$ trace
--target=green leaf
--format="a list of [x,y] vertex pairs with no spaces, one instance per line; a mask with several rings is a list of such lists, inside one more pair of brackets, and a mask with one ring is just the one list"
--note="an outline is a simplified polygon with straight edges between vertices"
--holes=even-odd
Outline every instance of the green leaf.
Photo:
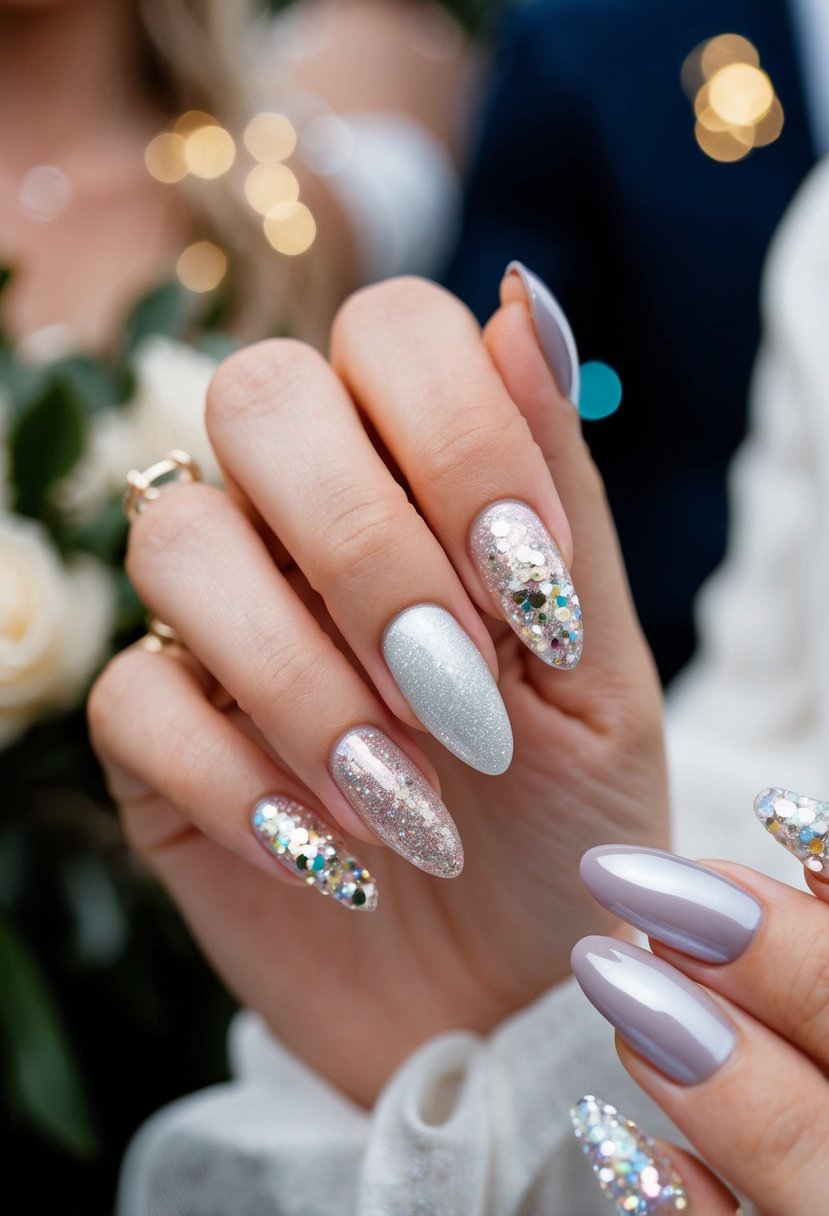
[[87,422],[84,407],[73,387],[66,381],[58,379],[48,385],[45,391],[14,425],[10,438],[11,474],[17,490],[16,508],[20,513],[38,517],[43,515],[51,485],[70,470],[83,452]]
[[11,280],[13,275],[12,268],[0,266],[0,294],[7,287]]
[[8,1092],[14,1106],[31,1124],[66,1150],[78,1156],[90,1156],[96,1151],[97,1143],[80,1075],[56,1006],[36,960],[4,914],[0,914],[0,1035],[3,1040]]
[[51,366],[50,370],[58,378],[66,381],[72,388],[84,406],[87,413],[93,413],[118,405],[122,399],[123,387],[114,371],[110,370],[104,363],[89,356],[77,355],[62,359]]
[[153,334],[160,334],[172,337],[180,337],[188,320],[190,308],[189,299],[182,286],[176,282],[169,282],[155,289],[139,301],[128,318],[124,343],[125,352],[129,354],[147,337]]

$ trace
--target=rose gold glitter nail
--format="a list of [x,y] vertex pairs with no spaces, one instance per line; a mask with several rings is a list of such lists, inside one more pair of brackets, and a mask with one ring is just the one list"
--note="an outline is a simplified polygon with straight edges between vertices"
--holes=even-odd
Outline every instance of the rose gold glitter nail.
[[454,821],[434,790],[411,760],[379,729],[368,725],[355,728],[341,737],[332,751],[330,765],[334,780],[354,808],[383,841],[412,864],[437,877],[457,877],[463,868],[463,847]]
[[470,531],[470,551],[484,581],[507,621],[524,643],[548,665],[565,669],[575,667],[581,658],[583,642],[583,627],[581,607],[568,571],[555,543],[537,515],[523,502],[506,500],[487,506],[476,519]]

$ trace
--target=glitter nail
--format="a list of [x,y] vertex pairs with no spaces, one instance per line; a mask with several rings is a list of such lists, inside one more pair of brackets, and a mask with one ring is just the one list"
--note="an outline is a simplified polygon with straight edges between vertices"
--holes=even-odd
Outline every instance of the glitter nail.
[[557,546],[537,515],[524,503],[507,499],[490,505],[476,519],[470,532],[470,551],[481,575],[507,621],[525,644],[548,665],[566,669],[575,667],[582,654],[583,630],[581,607],[571,579]]
[[600,1187],[620,1212],[637,1216],[666,1216],[671,1213],[688,1212],[689,1204],[683,1182],[668,1159],[653,1140],[643,1134],[635,1123],[623,1117],[615,1107],[591,1095],[582,1098],[571,1110],[570,1117],[584,1153],[589,1159]]
[[808,870],[815,873],[829,872],[829,804],[779,787],[770,787],[760,792],[754,802],[755,813],[768,832],[785,848],[801,861]]
[[257,838],[266,850],[291,873],[324,895],[330,896],[347,908],[365,911],[376,909],[378,899],[376,883],[369,872],[351,855],[345,842],[300,804],[279,795],[261,799],[252,812],[252,825]]
[[373,726],[360,726],[346,733],[333,748],[330,762],[333,778],[350,803],[380,839],[414,865],[437,877],[457,877],[463,868],[463,847],[456,827],[447,809],[418,768],[383,732]]

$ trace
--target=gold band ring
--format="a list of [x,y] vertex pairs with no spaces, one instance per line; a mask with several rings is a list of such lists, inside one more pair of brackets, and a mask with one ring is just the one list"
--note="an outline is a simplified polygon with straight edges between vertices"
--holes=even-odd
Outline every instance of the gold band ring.
[[127,487],[125,491],[123,503],[127,518],[130,522],[165,490],[182,481],[198,482],[203,480],[201,469],[195,459],[183,450],[174,449],[164,458],[143,471],[133,469],[127,475]]

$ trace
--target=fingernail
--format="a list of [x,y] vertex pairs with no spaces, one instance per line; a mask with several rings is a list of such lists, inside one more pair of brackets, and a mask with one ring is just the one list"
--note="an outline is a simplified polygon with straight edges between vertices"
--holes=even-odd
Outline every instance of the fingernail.
[[398,614],[385,629],[382,644],[384,657],[394,679],[414,713],[427,730],[452,753],[477,770],[488,775],[499,775],[509,767],[513,752],[513,737],[509,718],[496,683],[481,653],[449,612],[433,603],[412,606]]
[[583,1097],[570,1111],[570,1117],[584,1153],[590,1162],[600,1187],[610,1200],[615,1202],[619,1211],[644,1216],[666,1216],[670,1213],[687,1212],[689,1205],[684,1183],[668,1158],[654,1141],[643,1133],[634,1122],[621,1115],[615,1107],[592,1095]]
[[630,924],[664,943],[705,962],[726,963],[738,958],[751,942],[762,919],[762,908],[758,901],[743,888],[710,870],[684,859],[659,850],[621,845],[593,847],[581,860],[581,877],[590,892],[598,902]]
[[706,1080],[725,1062],[736,1044],[736,1032],[717,1005],[680,972],[641,948],[606,937],[588,937],[577,943],[571,957],[573,972],[585,995],[630,1046],[669,1078],[682,1084],[693,1085]]
[[755,797],[754,807],[758,818],[772,836],[785,848],[801,861],[808,870],[817,873],[829,872],[829,845],[826,840],[829,829],[829,804],[779,787],[769,787]]
[[508,500],[487,506],[473,523],[470,533],[470,551],[481,576],[505,618],[524,643],[548,665],[565,669],[574,668],[582,657],[583,627],[581,608],[571,579],[557,546],[537,515],[523,502]]
[[288,871],[324,895],[329,896],[347,908],[366,911],[376,908],[378,899],[376,883],[367,869],[349,853],[346,843],[303,806],[282,796],[273,796],[259,800],[252,813],[253,830],[263,847]]
[[542,280],[519,261],[512,261],[508,266],[505,274],[515,273],[520,278],[528,297],[531,316],[541,350],[562,394],[578,406],[580,391],[579,357],[574,336],[566,315],[548,287]]
[[333,778],[347,799],[378,837],[412,864],[437,877],[457,877],[463,868],[463,848],[456,826],[447,809],[417,767],[383,732],[373,726],[361,726],[346,733],[335,745],[330,761]]

